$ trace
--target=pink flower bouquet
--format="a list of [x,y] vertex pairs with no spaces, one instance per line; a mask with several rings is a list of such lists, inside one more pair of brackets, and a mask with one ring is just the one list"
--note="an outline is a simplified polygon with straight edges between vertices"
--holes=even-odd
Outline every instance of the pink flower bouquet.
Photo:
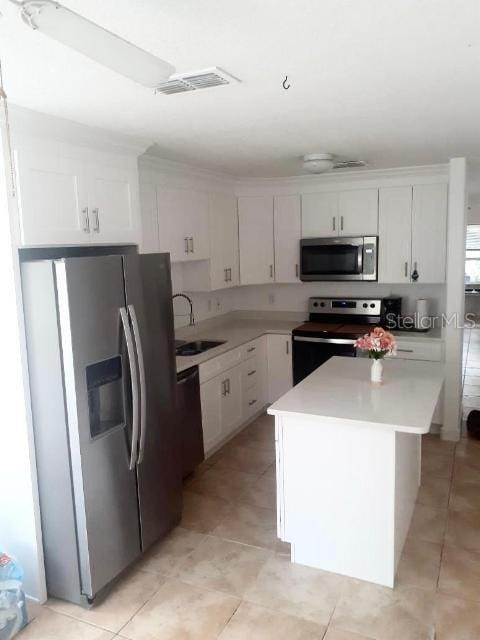
[[366,334],[355,342],[355,346],[360,349],[368,352],[369,358],[372,358],[376,360],[384,358],[388,354],[396,355],[396,344],[395,337],[389,332],[380,327],[376,327],[368,334]]

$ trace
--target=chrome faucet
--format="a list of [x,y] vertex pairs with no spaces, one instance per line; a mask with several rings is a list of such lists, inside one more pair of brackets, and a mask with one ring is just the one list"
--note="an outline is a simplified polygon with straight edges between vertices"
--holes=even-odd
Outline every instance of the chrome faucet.
[[172,302],[175,298],[180,297],[185,298],[188,302],[190,306],[189,321],[189,326],[194,326],[195,322],[193,310],[193,303],[190,297],[185,294],[181,293],[177,293],[172,296]]

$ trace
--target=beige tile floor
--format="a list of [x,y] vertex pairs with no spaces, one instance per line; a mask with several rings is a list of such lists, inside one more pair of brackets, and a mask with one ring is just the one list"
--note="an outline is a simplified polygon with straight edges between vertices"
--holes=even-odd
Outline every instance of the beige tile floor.
[[274,452],[273,421],[267,416],[262,416],[211,458],[186,482],[184,516],[180,526],[159,544],[119,582],[104,602],[89,610],[55,600],[33,610],[34,619],[20,635],[19,640],[209,640],[392,640],[480,640],[480,443],[463,440],[456,446],[429,435],[423,439],[423,479],[413,520],[398,572],[395,590],[289,563],[288,546],[276,539]]

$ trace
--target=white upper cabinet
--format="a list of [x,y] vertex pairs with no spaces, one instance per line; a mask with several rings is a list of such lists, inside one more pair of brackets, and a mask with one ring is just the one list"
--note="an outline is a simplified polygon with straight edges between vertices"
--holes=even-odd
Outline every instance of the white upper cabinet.
[[203,260],[209,258],[208,202],[208,196],[205,192],[159,185],[157,189],[158,223],[159,233],[159,251],[170,252],[171,262],[195,260]]
[[412,186],[407,186],[395,187],[380,188],[379,193],[379,259],[378,266],[379,282],[392,283],[401,283],[410,282],[411,266],[411,233]]
[[136,170],[131,170],[98,163],[90,163],[87,168],[90,226],[94,242],[109,243],[117,243],[130,241],[137,242],[139,237],[138,218],[139,203],[138,186],[138,174]]
[[25,245],[82,244],[92,242],[89,230],[87,182],[85,173],[85,163],[81,160],[66,158],[33,151],[19,150],[15,153],[16,160],[20,234],[20,244]]
[[322,192],[302,195],[301,208],[301,229],[303,238],[329,237],[338,235],[337,216],[338,218],[338,194],[329,192]]
[[181,194],[177,188],[163,186],[157,186],[156,193],[158,224],[158,251],[170,253],[171,262],[175,262],[186,260],[189,252],[188,239],[185,232],[184,209],[182,202]]
[[302,238],[317,237],[356,236],[378,235],[378,189],[358,189],[338,192],[321,192],[302,195]]
[[190,260],[203,260],[209,258],[210,254],[209,227],[209,206],[208,193],[201,191],[187,191],[185,215],[184,219],[185,227],[185,232],[189,240],[190,251],[188,256]]
[[70,154],[65,146],[62,151],[18,149],[15,154],[17,169],[20,239],[21,245],[46,245],[100,243],[135,243],[139,241],[140,228],[138,194],[138,174],[136,168],[136,159],[120,157],[110,165],[104,159],[104,154],[91,153],[91,159],[85,159],[80,151],[73,147]]
[[418,283],[445,283],[446,271],[446,240],[447,218],[447,184],[432,184],[430,185],[415,185],[413,189],[412,212],[412,275],[416,271]]
[[209,199],[210,254],[211,289],[220,289],[239,285],[239,255],[238,234],[237,201],[235,195],[223,193],[211,193]]
[[210,291],[232,287],[239,285],[239,261],[238,238],[237,201],[233,194],[212,192],[209,196],[209,211],[207,231],[209,235],[210,249],[209,254],[211,259],[192,262],[184,261],[183,266],[183,283],[185,291]]
[[378,233],[378,189],[363,189],[359,190],[343,191],[338,193],[338,216],[337,223],[338,231],[340,236],[376,236]]
[[238,197],[239,238],[240,258],[240,284],[262,284],[274,281],[274,253],[273,230],[273,196],[260,196],[258,197]]
[[140,248],[140,253],[155,253],[159,251],[158,215],[157,214],[157,198],[155,185],[149,184],[142,184],[140,187],[140,206],[142,218],[142,228]]
[[380,188],[379,281],[387,283],[419,282],[424,283],[445,283],[446,256],[447,198],[447,184],[426,184],[402,187]]
[[299,273],[301,226],[300,195],[288,195],[286,196],[276,196],[274,199],[274,231],[275,281],[278,282],[288,283],[299,282]]

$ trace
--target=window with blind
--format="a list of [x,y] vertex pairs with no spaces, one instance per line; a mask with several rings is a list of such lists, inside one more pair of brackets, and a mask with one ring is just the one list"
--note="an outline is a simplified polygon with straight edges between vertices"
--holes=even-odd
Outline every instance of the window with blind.
[[467,225],[466,249],[465,272],[465,284],[480,284],[480,225]]

